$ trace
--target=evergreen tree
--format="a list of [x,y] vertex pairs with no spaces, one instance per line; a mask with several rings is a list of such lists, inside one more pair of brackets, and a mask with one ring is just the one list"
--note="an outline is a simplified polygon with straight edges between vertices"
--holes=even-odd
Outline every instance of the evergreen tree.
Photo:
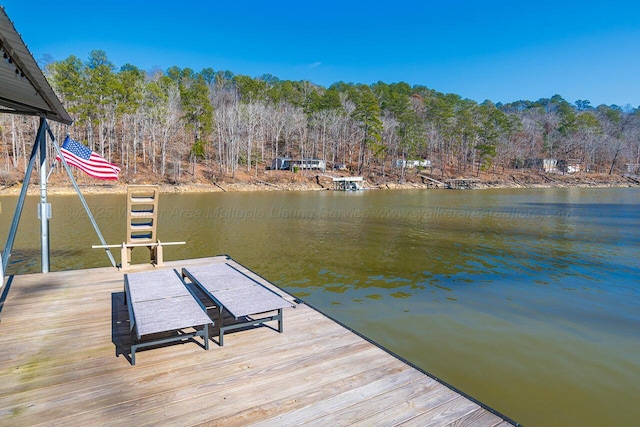
[[369,86],[363,85],[358,85],[354,98],[355,109],[350,116],[358,123],[362,132],[362,136],[360,148],[359,163],[358,170],[361,175],[363,171],[367,150],[372,149],[374,156],[379,157],[386,148],[382,145],[382,123],[380,117],[381,110],[375,95]]

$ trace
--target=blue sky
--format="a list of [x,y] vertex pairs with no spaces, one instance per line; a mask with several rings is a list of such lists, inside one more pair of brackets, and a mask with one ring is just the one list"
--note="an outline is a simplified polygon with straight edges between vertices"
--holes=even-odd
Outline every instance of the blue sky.
[[194,0],[189,2],[169,1],[50,1],[0,0],[37,61],[48,54],[58,61],[74,55],[86,61],[91,50],[102,49],[117,67],[130,63],[146,70],[158,67],[164,70],[173,65],[198,71],[206,67],[252,76],[271,74],[282,79],[307,80],[326,87],[338,81],[370,84],[379,81],[390,83],[403,81],[482,102],[486,99],[504,103],[519,100],[535,100],[559,94],[568,101],[589,100],[593,105],[608,104],[640,106],[640,2],[623,0],[612,2],[546,0],[530,1],[358,1],[246,1],[226,2]]

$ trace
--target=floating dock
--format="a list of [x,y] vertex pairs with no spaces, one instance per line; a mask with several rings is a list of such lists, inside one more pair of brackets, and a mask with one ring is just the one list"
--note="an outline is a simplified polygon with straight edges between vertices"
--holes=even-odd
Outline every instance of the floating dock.
[[[217,328],[213,328],[211,345],[208,351],[195,341],[161,346],[137,352],[137,365],[131,366],[129,359],[129,320],[123,292],[123,272],[111,267],[28,275],[10,276],[0,295],[0,424],[16,426],[45,424],[50,425],[210,425],[243,426],[331,425],[508,426],[514,423],[451,389],[348,329],[225,257],[219,257],[165,262],[165,270],[227,261],[295,304],[284,311],[284,333],[264,326],[227,333],[224,347],[216,346]],[[154,268],[150,266],[132,266],[131,272]]]

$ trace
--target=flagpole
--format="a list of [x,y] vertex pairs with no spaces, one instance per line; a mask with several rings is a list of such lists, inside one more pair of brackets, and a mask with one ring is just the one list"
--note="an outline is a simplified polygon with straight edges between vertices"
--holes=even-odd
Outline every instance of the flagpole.
[[[99,229],[90,209],[83,196],[74,178],[70,168],[64,157],[50,128],[46,128],[53,142],[56,152],[62,163],[71,181],[88,216],[103,246],[107,245],[105,240]],[[111,262],[113,267],[117,267],[116,262],[108,246],[105,250]]]

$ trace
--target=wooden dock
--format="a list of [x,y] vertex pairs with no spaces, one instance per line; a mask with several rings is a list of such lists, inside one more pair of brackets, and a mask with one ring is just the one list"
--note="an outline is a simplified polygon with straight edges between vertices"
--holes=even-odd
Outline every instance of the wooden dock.
[[[13,276],[4,287],[6,297],[0,315],[0,426],[63,425],[214,425],[237,426],[337,425],[508,426],[512,423],[443,385],[303,303],[284,310],[284,334],[265,326],[228,333],[223,348],[213,342],[208,351],[194,341],[137,351],[137,365],[132,367],[128,359],[129,330],[127,309],[123,302],[123,273],[112,267],[83,270]],[[177,268],[227,260],[225,256],[203,259],[166,262],[164,268]],[[295,298],[271,287],[291,302]],[[214,326],[211,339],[217,339],[217,330]],[[253,277],[270,287],[264,279]]]

